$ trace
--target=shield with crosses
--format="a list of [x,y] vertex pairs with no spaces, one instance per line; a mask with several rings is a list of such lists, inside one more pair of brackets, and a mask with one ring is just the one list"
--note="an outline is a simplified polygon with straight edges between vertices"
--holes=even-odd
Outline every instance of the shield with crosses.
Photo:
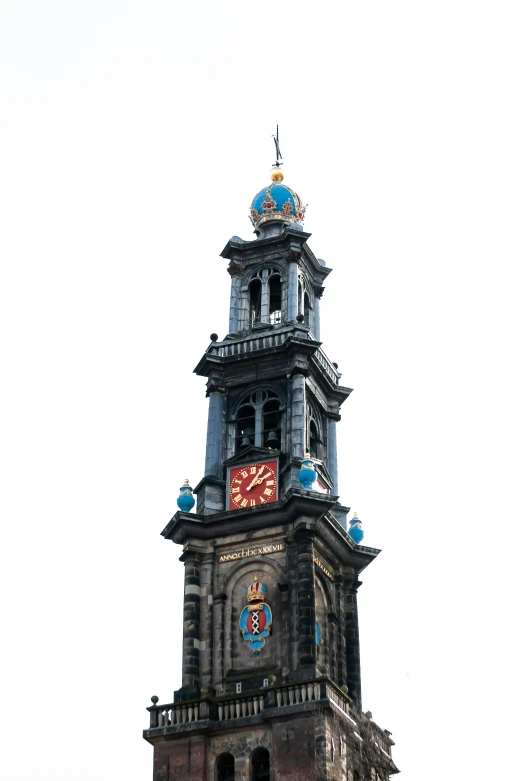
[[255,574],[252,583],[247,591],[247,600],[249,604],[243,608],[239,620],[239,624],[244,640],[248,641],[250,647],[254,654],[258,655],[265,645],[265,641],[271,632],[272,622],[272,613],[269,605],[265,602],[267,591],[266,586],[258,581],[257,573]]

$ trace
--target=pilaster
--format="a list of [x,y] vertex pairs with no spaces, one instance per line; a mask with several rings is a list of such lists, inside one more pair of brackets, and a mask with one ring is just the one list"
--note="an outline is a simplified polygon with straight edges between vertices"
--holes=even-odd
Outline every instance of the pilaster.
[[186,550],[182,555],[181,559],[185,565],[184,594],[183,652],[182,681],[182,687],[186,690],[198,690],[200,685],[200,558],[198,554],[190,550]]
[[240,328],[241,316],[241,278],[240,274],[244,267],[240,265],[229,266],[229,272],[231,276],[230,310],[229,315],[229,334],[236,334]]
[[213,635],[214,646],[213,651],[213,685],[218,693],[223,693],[224,667],[225,619],[225,604],[227,596],[223,591],[213,596],[213,622],[214,626]]
[[306,530],[297,533],[298,565],[298,621],[299,643],[299,663],[301,667],[311,668],[315,675],[316,669],[317,651],[315,635],[316,626],[315,603],[315,582],[313,534]]
[[360,582],[356,580],[345,585],[345,597],[346,619],[345,623],[346,631],[347,671],[347,683],[349,696],[361,707],[361,680],[360,657],[359,630],[357,599],[357,592]]
[[306,390],[304,374],[297,373],[292,377],[291,400],[291,454],[293,458],[302,459],[305,451],[305,396]]
[[215,557],[214,553],[208,553],[201,556],[200,579],[200,681],[202,688],[209,689],[212,685],[213,644],[214,646],[213,637],[214,627],[212,603],[213,575],[214,561]]
[[225,395],[222,389],[211,387],[209,394],[209,403],[206,447],[205,470],[205,476],[212,476],[218,478],[222,478],[222,474],[223,468],[222,463]]
[[287,307],[287,316],[286,320],[289,322],[295,322],[298,314],[298,263],[294,260],[288,263],[288,284]]

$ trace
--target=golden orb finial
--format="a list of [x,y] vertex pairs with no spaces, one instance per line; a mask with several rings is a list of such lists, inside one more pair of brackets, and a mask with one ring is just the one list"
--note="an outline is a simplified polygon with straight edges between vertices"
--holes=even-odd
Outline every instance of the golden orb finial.
[[284,177],[284,174],[282,169],[281,166],[274,166],[271,170],[271,178],[274,183],[278,183],[283,181]]

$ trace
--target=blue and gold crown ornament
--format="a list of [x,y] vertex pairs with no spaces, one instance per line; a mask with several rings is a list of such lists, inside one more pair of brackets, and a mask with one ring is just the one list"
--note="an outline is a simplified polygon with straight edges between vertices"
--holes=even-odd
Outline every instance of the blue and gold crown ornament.
[[182,512],[190,512],[195,504],[195,499],[193,495],[193,489],[189,484],[189,480],[185,479],[183,484],[180,488],[180,493],[177,499],[177,504],[179,508]]
[[273,221],[279,221],[302,224],[306,209],[297,193],[282,183],[284,175],[280,165],[276,164],[272,169],[271,174],[272,183],[267,187],[259,191],[255,196],[251,204],[250,217],[252,223],[256,229],[265,223]]
[[252,583],[249,587],[247,593],[247,602],[256,601],[264,601],[266,597],[267,591],[267,587],[263,584],[259,582],[257,574],[255,574]]

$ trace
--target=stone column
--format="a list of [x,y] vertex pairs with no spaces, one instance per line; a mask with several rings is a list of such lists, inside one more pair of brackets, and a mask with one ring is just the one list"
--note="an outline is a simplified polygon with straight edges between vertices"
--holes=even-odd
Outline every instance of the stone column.
[[349,696],[361,707],[361,681],[360,658],[359,629],[357,601],[357,589],[360,584],[359,581],[352,581],[345,587],[346,629],[347,673],[347,683]]
[[330,475],[333,481],[333,494],[338,496],[338,473],[337,450],[337,432],[336,425],[340,415],[335,416],[329,416],[328,421],[327,461],[327,467]]
[[238,333],[241,314],[241,277],[237,274],[231,273],[231,286],[230,303],[229,326],[229,334]]
[[304,458],[305,448],[305,375],[297,373],[292,378],[291,422],[291,433],[292,457],[300,459]]
[[300,666],[316,666],[317,650],[315,634],[315,593],[313,534],[308,531],[301,531],[297,537],[298,557],[298,606],[299,662]]
[[326,656],[329,669],[329,674],[332,679],[336,681],[337,669],[338,669],[337,658],[338,647],[337,640],[339,629],[339,622],[338,617],[334,611],[332,612],[328,612],[326,616],[328,629],[329,643]]
[[197,553],[187,550],[182,555],[181,559],[185,565],[184,602],[182,687],[198,688],[200,684],[200,561]]
[[223,417],[225,396],[219,390],[212,390],[209,394],[209,401],[205,469],[205,476],[212,476],[222,479],[222,473],[223,424]]
[[264,428],[263,413],[262,402],[263,396],[261,391],[257,391],[256,395],[255,418],[255,437],[254,442],[255,446],[259,447],[263,446],[262,438],[263,434],[262,433]]
[[341,576],[336,576],[334,587],[335,610],[339,618],[336,630],[336,639],[337,651],[336,658],[337,662],[336,675],[336,682],[338,686],[347,685],[347,659],[346,648],[345,625],[345,606],[343,582]]
[[201,686],[208,688],[212,686],[212,673],[213,651],[214,640],[213,637],[213,620],[212,601],[214,553],[202,555],[201,562],[200,603],[200,678]]
[[214,595],[213,604],[213,685],[218,694],[223,692],[224,669],[223,671],[224,653],[225,631],[225,603],[227,596],[224,592]]
[[263,269],[262,274],[261,299],[261,308],[260,314],[262,323],[269,323],[269,282],[268,277],[269,269]]
[[292,322],[296,321],[298,310],[298,263],[293,261],[288,264],[288,281],[287,304],[287,314],[286,319],[288,322]]
[[321,327],[320,316],[320,303],[321,293],[315,291],[314,300],[314,330],[313,332],[316,340],[321,341],[321,332],[320,325]]

